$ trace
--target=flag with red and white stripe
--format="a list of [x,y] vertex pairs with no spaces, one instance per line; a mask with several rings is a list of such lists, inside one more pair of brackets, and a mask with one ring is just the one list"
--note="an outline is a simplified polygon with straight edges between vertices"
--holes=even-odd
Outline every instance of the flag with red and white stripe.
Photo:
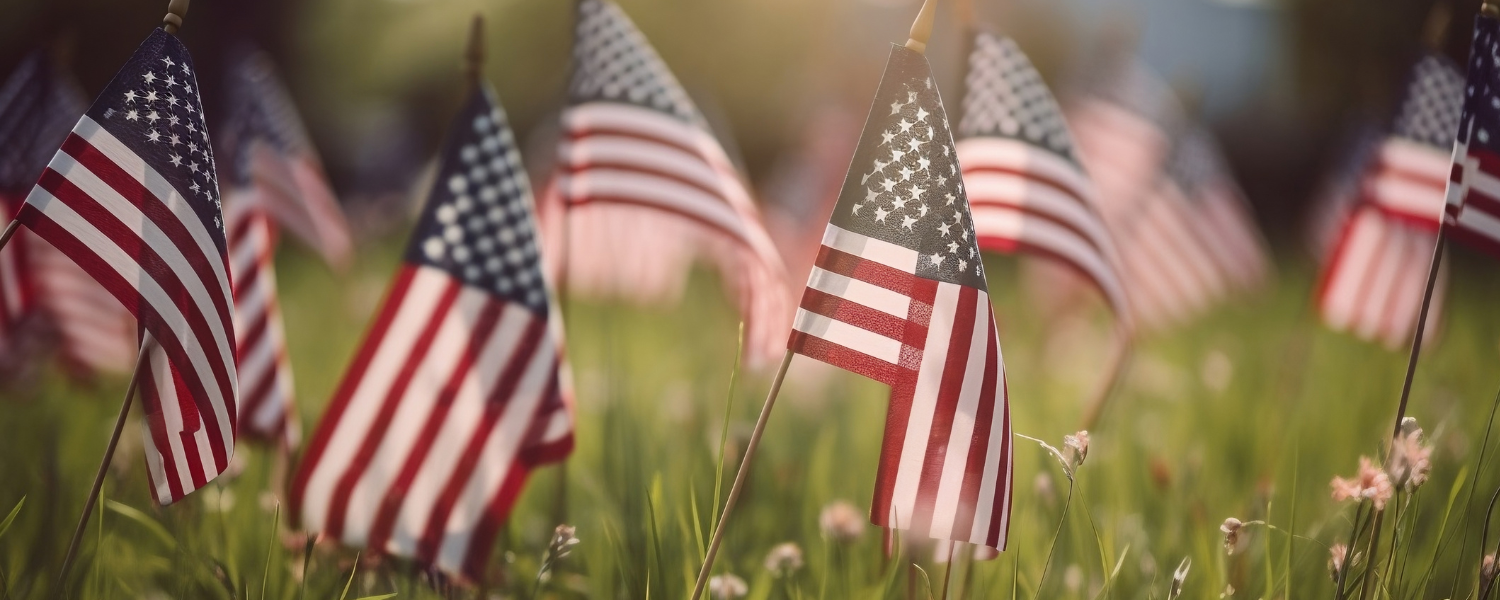
[[1453,153],[1451,180],[1447,193],[1445,225],[1450,236],[1500,259],[1500,71],[1497,67],[1497,57],[1500,53],[1500,20],[1481,14],[1476,21],[1468,75],[1467,95]]
[[1188,200],[1187,209],[1202,245],[1217,269],[1231,287],[1241,290],[1255,289],[1262,285],[1269,276],[1271,268],[1268,245],[1260,231],[1248,202],[1234,177],[1221,147],[1211,132],[1201,125],[1195,124],[1179,135],[1169,175]]
[[74,128],[29,195],[19,217],[23,224],[83,268],[136,317],[144,335],[150,337],[150,376],[141,384],[147,459],[155,498],[165,505],[206,484],[229,466],[237,429],[237,379],[229,272],[213,157],[189,53],[177,38],[158,29],[147,38]]
[[973,35],[963,117],[960,122],[957,149],[974,216],[979,246],[982,251],[1023,252],[1059,260],[1086,278],[1099,290],[1115,313],[1128,320],[1131,316],[1113,242],[1100,213],[1093,185],[1078,162],[1063,114],[1041,77],[1014,40],[980,30]]
[[892,54],[794,322],[788,349],[890,385],[892,391],[871,514],[873,523],[935,538],[973,543],[1003,550],[1007,542],[1012,486],[1012,445],[1004,367],[976,235],[976,219],[970,210],[949,123],[927,61],[921,54],[897,45]]
[[789,295],[784,265],[739,174],[688,96],[642,34],[615,4],[602,0],[579,0],[570,100],[562,115],[563,130],[555,192],[567,208],[551,218],[554,237],[565,241],[567,290],[585,293],[647,288],[654,282],[681,282],[671,275],[689,267],[690,257],[703,256],[716,265],[734,295],[746,328],[746,358],[754,365],[775,357],[788,313]]
[[231,269],[234,276],[235,319],[240,366],[242,433],[251,438],[276,441],[290,447],[297,443],[300,437],[295,408],[293,380],[277,292],[274,256],[280,228],[290,232],[317,251],[333,266],[347,265],[351,243],[345,219],[322,172],[321,165],[294,106],[264,53],[246,52],[230,68],[227,98],[229,114],[220,139],[228,167],[225,208]]
[[565,377],[559,323],[545,284],[532,212],[530,190],[511,129],[487,87],[475,92],[450,130],[437,179],[385,303],[309,443],[291,486],[292,506],[302,525],[346,544],[401,557],[475,580],[481,579],[496,536],[532,469],[565,458],[573,446],[572,420]]
[[[1415,64],[1401,105],[1388,136],[1379,144],[1361,180],[1358,205],[1353,209],[1323,275],[1317,299],[1325,324],[1336,331],[1346,331],[1368,341],[1377,341],[1393,349],[1409,344],[1418,316],[1445,202],[1445,191],[1453,166],[1448,151],[1458,130],[1463,101],[1464,78],[1448,59],[1429,54]],[[1428,319],[1435,320],[1441,312],[1441,303],[1434,301]],[[1434,297],[1442,297],[1445,283],[1440,279]]]

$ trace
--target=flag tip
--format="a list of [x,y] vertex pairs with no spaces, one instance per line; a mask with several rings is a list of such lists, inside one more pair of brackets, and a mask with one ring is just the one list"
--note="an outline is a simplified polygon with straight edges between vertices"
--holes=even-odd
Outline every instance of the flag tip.
[[1490,0],[1486,0],[1481,7],[1481,15],[1492,18],[1500,18],[1500,6]]
[[476,12],[471,22],[471,29],[465,54],[466,62],[466,75],[471,86],[477,87],[482,72],[485,53],[483,39],[484,21],[482,13]]
[[167,13],[163,19],[163,30],[167,33],[175,35],[182,25],[184,17],[189,7],[189,0],[170,0]]
[[924,0],[922,7],[910,31],[909,39],[904,46],[919,53],[924,53],[932,31],[936,4],[938,0]]

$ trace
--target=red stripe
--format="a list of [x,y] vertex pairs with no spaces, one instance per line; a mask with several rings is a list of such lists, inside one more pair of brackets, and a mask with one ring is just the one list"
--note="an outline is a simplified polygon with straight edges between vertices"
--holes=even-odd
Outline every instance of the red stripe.
[[1394,160],[1389,157],[1382,157],[1370,174],[1371,178],[1389,177],[1404,180],[1411,183],[1423,185],[1440,189],[1444,188],[1448,183],[1445,175],[1436,175],[1426,170],[1412,168],[1405,162]]
[[[1085,198],[1086,194],[1082,191],[1075,188],[1068,183],[1056,178],[1046,176],[1036,171],[1006,166],[995,163],[984,162],[972,160],[963,164],[961,172],[966,180],[972,174],[977,175],[991,173],[1016,176],[1041,185],[1052,188],[1091,212],[1095,209]],[[975,197],[971,194],[970,201],[974,201]]]
[[[422,468],[461,387],[469,378],[476,359],[490,341],[506,305],[488,300],[479,313],[473,326],[473,335],[469,338],[448,379],[434,398],[432,407],[397,476],[385,491],[369,534],[367,547],[383,551],[412,482]],[[441,469],[442,465],[428,467]]]
[[[959,496],[959,505],[952,530],[966,539],[973,539],[973,525],[978,509],[978,497],[984,482],[985,466],[992,434],[991,430],[996,405],[1005,400],[995,397],[999,367],[999,353],[994,320],[991,316],[987,329],[987,360],[981,386],[973,433],[965,467],[965,475]],[[1003,481],[996,481],[995,494],[1001,494]],[[997,473],[1002,476],[1008,470],[1002,462]]]
[[[237,346],[238,350],[238,355],[243,357],[248,356],[253,348],[260,346],[267,336],[269,329],[269,311],[257,311],[253,316],[254,320],[240,333]],[[241,317],[247,316],[242,312]]]
[[[1124,298],[1117,298],[1111,295],[1103,281],[1079,263],[1064,255],[1044,246],[1028,243],[1022,240],[991,236],[977,235],[976,239],[982,250],[1013,254],[1020,252],[1032,254],[1058,262],[1088,282],[1106,301],[1114,312],[1121,315],[1127,313]],[[1123,292],[1123,282],[1117,279],[1115,282]],[[1107,265],[1112,263],[1100,256],[1100,261]],[[1110,272],[1119,277],[1112,267]]]
[[[221,321],[227,323],[231,322],[229,302],[222,292],[232,281],[226,255],[210,257],[204,255],[182,221],[158,198],[132,176],[78,135],[71,133],[60,149],[72,157],[144,214],[167,236],[183,255],[197,277],[204,285]],[[221,282],[208,262],[214,258],[218,259],[228,280]]]
[[351,401],[354,392],[364,377],[370,363],[382,345],[392,323],[400,311],[418,269],[410,265],[403,265],[398,271],[383,303],[381,310],[344,377],[300,461],[290,487],[291,512],[294,522],[301,522],[306,486],[314,470],[318,467],[330,441]]
[[[151,332],[173,364],[192,365],[183,343],[169,327],[155,306],[146,301],[130,282],[126,281],[106,260],[29,202],[18,216],[22,223],[65,255],[96,280]],[[237,429],[237,403],[223,363],[210,356],[207,361],[215,371],[232,431]],[[199,405],[194,409],[209,415],[215,414],[207,390],[207,383],[199,379],[195,370],[185,380],[192,393],[187,395],[189,400]],[[218,472],[227,467],[228,459],[217,418],[206,418],[202,420],[210,429],[209,437]],[[155,263],[141,249],[125,247],[132,243],[139,244],[139,238],[132,235],[113,238],[127,252],[140,258],[144,269]],[[161,269],[159,284],[172,295],[174,282],[181,289],[170,269]],[[202,336],[203,316],[195,310],[184,312],[196,335]],[[102,228],[110,224],[118,226],[117,220],[98,218],[93,220],[95,225]]]
[[908,321],[874,309],[859,303],[857,298],[845,298],[831,295],[808,286],[805,290],[800,307],[810,312],[852,325],[888,338],[899,340],[903,339]]
[[1011,428],[1011,417],[1008,398],[1008,382],[1004,381],[1002,371],[1000,378],[1002,394],[998,401],[1004,402],[1003,424],[1001,434],[1002,444],[998,475],[1001,479],[997,481],[988,535],[986,539],[989,546],[1004,550],[1008,542],[1008,535],[1005,535],[1005,544],[1001,545],[1001,535],[1009,532],[1001,532],[1002,522],[1008,518],[1008,509],[1015,487],[1006,483],[1013,473],[1010,451]]
[[[586,163],[567,162],[562,167],[563,172],[575,176],[598,170],[603,171],[617,171],[630,172],[660,178],[681,184],[698,190],[727,206],[731,206],[723,194],[723,189],[708,186],[696,180],[671,171],[643,166],[637,164],[621,162],[610,162],[594,160]],[[714,175],[719,175],[705,162],[702,166]]]
[[907,272],[823,245],[821,246],[814,265],[824,270],[855,279],[908,296],[913,295],[920,279],[913,273]]
[[[276,385],[285,367],[285,351],[280,351],[274,357],[271,365],[251,386],[247,386],[251,391],[249,395],[242,397],[243,409],[241,414],[251,417],[257,413],[268,403],[280,398],[283,405],[290,405],[289,399],[279,396],[281,391]],[[249,426],[242,429],[242,433],[265,439],[279,438],[284,429],[286,407],[284,406],[271,429],[260,430],[252,417],[249,421]]]
[[[481,582],[484,578],[486,565],[493,547],[495,538],[501,525],[505,520],[518,497],[524,483],[532,468],[530,463],[518,459],[511,464],[503,484],[491,498],[474,527],[465,554],[462,569],[471,579]],[[543,408],[550,404],[560,404],[558,393],[558,380],[554,376],[547,392],[531,416],[533,433],[539,425],[544,425],[545,421],[541,419]]]
[[977,289],[960,285],[955,315],[943,368],[919,481],[913,517],[912,530],[920,532],[930,532],[937,493],[941,482],[954,421],[968,368],[979,293]]
[[363,476],[380,446],[409,386],[428,354],[443,322],[459,296],[463,285],[452,279],[443,282],[444,288],[425,325],[413,342],[401,368],[385,392],[378,411],[369,426],[359,447],[350,458],[348,465],[336,484],[331,496],[329,518],[325,526],[326,533],[335,538],[342,538],[349,499],[355,486]]
[[1449,234],[1456,241],[1490,255],[1495,258],[1500,259],[1500,241],[1490,236],[1468,228],[1459,226],[1449,228]]
[[908,317],[912,325],[907,334],[906,344],[903,348],[903,365],[910,367],[901,371],[902,377],[889,383],[892,387],[872,505],[872,517],[880,525],[907,527],[911,525],[890,523],[890,507],[906,431],[909,422],[914,392],[932,313],[938,285],[937,281],[919,278]]
[[[168,297],[182,315],[207,363],[226,403],[226,411],[235,413],[236,394],[226,364],[221,360],[220,345],[208,322],[177,272],[139,235],[110,213],[94,199],[58,172],[48,168],[42,175],[37,184],[90,223],[113,242],[128,256],[132,257]],[[194,389],[208,384],[199,380],[200,375],[185,354],[174,356],[172,362],[179,367],[179,375],[195,383]],[[160,318],[152,320],[137,314],[159,340],[165,337],[176,338],[177,334]],[[227,456],[215,418],[204,418],[214,432],[213,443],[220,466],[227,465]],[[231,360],[236,360],[232,321],[227,319],[220,321]],[[187,394],[205,415],[215,414],[208,394]],[[132,286],[128,292],[135,300],[120,299],[128,306],[133,302],[146,303],[145,297]],[[212,298],[214,278],[200,281]],[[97,279],[101,273],[92,269],[85,269]],[[66,254],[78,261],[75,253],[64,250]],[[231,424],[236,423],[237,415],[230,418]]]
[[788,349],[794,352],[826,363],[885,384],[891,385],[906,378],[907,369],[861,352],[800,331],[792,330],[788,344]]
[[[176,459],[167,437],[165,426],[165,420],[156,391],[154,377],[150,376],[139,377],[140,395],[146,417],[146,425],[152,439],[153,445],[161,456],[163,469],[170,497],[166,498],[156,497],[158,504],[168,504],[185,495],[180,483],[181,477],[177,469]],[[143,373],[148,375],[154,372],[149,356],[147,362],[142,364]],[[157,495],[155,482],[153,481],[152,489],[153,497]]]
[[1476,210],[1487,213],[1493,216],[1500,216],[1500,199],[1474,188],[1470,188],[1469,192],[1464,199],[1464,203],[1463,210]]
[[[419,541],[415,558],[417,562],[427,564],[434,562],[442,541],[447,522],[462,490],[470,480],[481,457],[481,451],[490,434],[513,400],[517,386],[536,356],[537,349],[547,333],[546,320],[536,319],[529,323],[520,344],[516,346],[495,387],[486,400],[485,410],[480,423],[472,435],[458,462],[429,514],[424,534]],[[546,394],[556,394],[557,379],[555,371],[557,363],[555,359],[549,362],[553,371]],[[506,469],[517,469],[517,463],[513,461]]]
[[[1053,213],[1038,209],[1034,204],[1027,202],[1023,199],[1019,202],[1012,202],[1000,199],[975,196],[971,196],[971,213],[982,214],[988,209],[998,209],[1022,213],[1023,221],[1027,219],[1036,219],[1050,222],[1072,233],[1082,240],[1096,253],[1102,253],[1103,246],[1093,234],[1086,231],[1072,221],[1066,220],[1061,216]],[[981,251],[989,249],[981,247]]]
[[[567,135],[569,140],[575,142],[592,137],[623,137],[647,143],[665,146],[701,158],[707,164],[707,159],[697,147],[682,144],[674,140],[654,135],[644,130],[593,126],[575,128],[568,128]],[[683,125],[684,129],[691,129],[691,126]]]
[[570,208],[576,209],[593,204],[606,204],[623,205],[646,209],[656,212],[680,217],[721,233],[746,246],[750,246],[749,242],[744,236],[743,232],[725,227],[698,214],[687,212],[650,200],[612,195],[593,194],[583,197],[568,196],[566,200]]

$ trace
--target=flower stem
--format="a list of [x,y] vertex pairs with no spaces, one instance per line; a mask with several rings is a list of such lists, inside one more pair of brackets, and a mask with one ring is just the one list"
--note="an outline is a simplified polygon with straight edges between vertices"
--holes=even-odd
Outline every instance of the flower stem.
[[1037,585],[1037,590],[1032,598],[1040,598],[1040,592],[1043,588],[1046,576],[1050,567],[1050,564],[1055,553],[1057,543],[1069,512],[1074,493],[1075,487],[1073,480],[1070,477],[1070,483],[1068,493],[1063,512],[1053,536],[1046,561],[1044,563],[1044,568]]

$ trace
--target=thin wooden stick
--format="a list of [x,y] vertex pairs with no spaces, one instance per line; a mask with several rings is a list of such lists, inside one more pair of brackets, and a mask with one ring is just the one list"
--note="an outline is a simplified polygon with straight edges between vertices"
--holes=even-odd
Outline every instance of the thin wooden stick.
[[170,0],[167,15],[164,16],[162,28],[166,33],[175,35],[183,24],[183,19],[189,7],[189,0]]
[[155,343],[148,330],[144,336],[123,403],[102,460],[97,471],[83,510],[64,559],[57,581],[56,598],[65,597],[66,581],[88,522],[101,491],[102,485],[130,411],[143,367]]
[[950,540],[948,550],[948,560],[945,568],[943,584],[941,590],[940,600],[947,600],[949,588],[949,584],[952,577],[953,565],[959,559],[956,553],[957,547],[957,543]]
[[20,221],[17,219],[13,219],[1,234],[0,232],[0,250],[3,250],[18,230],[20,226]]
[[1122,379],[1122,375],[1128,368],[1134,347],[1134,337],[1130,330],[1123,324],[1116,327],[1111,355],[1107,364],[1104,378],[1100,380],[1091,396],[1083,421],[1082,431],[1090,431],[1094,429],[1105,407]]
[[1400,436],[1401,423],[1405,416],[1416,367],[1420,354],[1430,307],[1446,243],[1446,227],[1440,227],[1431,263],[1424,295],[1418,317],[1410,351],[1408,364],[1392,435]]
[[695,585],[692,600],[699,600],[708,581],[716,555],[724,537],[727,524],[747,479],[751,463],[793,356],[793,352],[788,349],[773,380],[768,395],[744,453],[733,485],[726,500],[725,506],[713,533],[713,537]]
[[924,53],[932,31],[937,0],[924,0],[923,5],[910,31],[909,38],[904,47],[919,53]]
[[485,57],[484,35],[484,20],[482,14],[476,12],[472,18],[470,32],[465,54],[465,80],[468,87],[468,94],[472,95],[479,88],[483,70],[483,65]]

